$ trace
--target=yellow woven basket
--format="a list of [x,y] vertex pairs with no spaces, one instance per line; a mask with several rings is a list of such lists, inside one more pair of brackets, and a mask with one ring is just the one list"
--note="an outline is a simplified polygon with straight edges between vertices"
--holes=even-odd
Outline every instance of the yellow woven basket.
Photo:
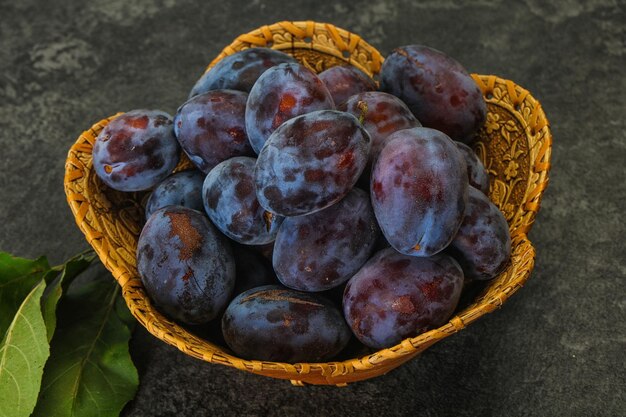
[[[506,271],[490,282],[471,304],[458,312],[443,326],[405,340],[393,347],[348,360],[324,363],[299,363],[293,364],[239,359],[226,348],[202,339],[160,314],[147,297],[136,268],[136,248],[144,217],[141,193],[122,193],[106,187],[97,177],[92,166],[92,148],[98,134],[114,116],[97,123],[82,134],[71,148],[66,161],[64,185],[68,202],[79,228],[122,288],[124,297],[133,315],[152,334],[189,355],[205,361],[275,378],[288,379],[295,385],[312,384],[343,385],[383,374],[399,366],[438,341],[457,332],[487,313],[494,311],[524,284],[533,268],[535,252],[527,236],[539,207],[542,194],[547,185],[551,145],[551,136],[548,123],[540,104],[529,92],[510,81],[491,75],[473,75],[480,87],[487,101],[488,115],[475,148],[490,174],[490,199],[501,209],[509,223],[513,241],[512,261]],[[383,59],[379,52],[356,35],[329,24],[307,22],[284,22],[262,27],[239,37],[222,51],[209,67],[228,55],[253,46],[270,47],[291,54],[304,64],[318,72],[335,65],[349,63],[375,77],[380,70]],[[179,169],[190,163],[185,160]]]

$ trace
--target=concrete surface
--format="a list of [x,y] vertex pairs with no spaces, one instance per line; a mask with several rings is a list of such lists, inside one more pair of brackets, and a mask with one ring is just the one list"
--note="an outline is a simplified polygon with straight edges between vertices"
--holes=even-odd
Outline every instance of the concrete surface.
[[87,247],[69,212],[62,187],[65,154],[77,136],[94,122],[118,111],[149,107],[174,112],[208,62],[237,35],[262,25],[286,19],[327,21],[358,33],[384,53],[401,44],[423,43],[447,52],[473,72],[496,74],[516,81],[540,99],[552,125],[554,145],[550,183],[531,238],[537,250],[536,266],[529,283],[499,310],[431,349],[391,374],[341,389],[326,387],[293,388],[289,384],[193,360],[139,329],[131,346],[140,370],[141,386],[135,400],[126,407],[123,416],[276,416],[299,415],[377,416],[398,415],[449,416],[614,416],[626,414],[626,311],[625,213],[626,201],[625,64],[626,14],[624,1],[610,0],[519,1],[487,0],[464,2],[457,0],[400,1],[358,0],[334,2],[236,0],[232,1],[116,0],[36,0],[2,1],[0,7],[0,249],[30,258],[45,253],[56,263]]

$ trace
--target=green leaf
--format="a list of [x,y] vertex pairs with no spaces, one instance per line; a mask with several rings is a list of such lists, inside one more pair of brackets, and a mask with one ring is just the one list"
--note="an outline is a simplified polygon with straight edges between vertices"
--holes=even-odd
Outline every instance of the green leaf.
[[128,344],[131,334],[129,327],[116,311],[120,308],[120,291],[116,283],[107,276],[105,280],[100,279],[78,287],[74,284],[61,300],[58,309],[58,325],[51,344],[51,355],[44,371],[41,394],[33,416],[49,417],[118,416],[125,403],[134,397],[138,384],[138,375],[129,355]]
[[42,302],[42,312],[46,326],[48,342],[52,340],[56,325],[56,306],[64,291],[65,292],[75,277],[87,269],[96,257],[94,251],[87,251],[76,256],[68,261],[62,266],[62,270],[60,275],[54,279],[52,278],[59,272],[53,268],[47,275],[45,280],[50,281]]
[[51,269],[45,257],[41,257],[35,260],[26,259],[14,257],[9,254],[4,252],[0,252],[0,337],[4,336],[16,313],[25,298],[44,275],[48,273]]
[[21,304],[7,330],[0,347],[0,417],[26,417],[30,415],[36,403],[41,382],[44,365],[50,353],[48,342],[46,338],[46,329],[40,307],[40,300],[46,286],[46,282],[42,279],[27,295]]

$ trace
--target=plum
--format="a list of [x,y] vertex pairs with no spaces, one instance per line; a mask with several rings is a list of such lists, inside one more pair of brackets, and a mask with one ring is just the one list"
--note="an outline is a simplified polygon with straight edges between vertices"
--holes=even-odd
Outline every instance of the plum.
[[293,216],[309,214],[334,204],[346,195],[354,185],[365,167],[370,147],[370,136],[355,117],[348,113],[331,110],[323,110],[296,117],[284,123],[270,137],[258,157],[255,172],[256,191],[259,202],[266,210],[284,216]]
[[377,91],[377,86],[373,79],[355,67],[351,66],[334,66],[320,73],[319,77],[324,83],[328,89],[336,105],[343,103],[350,97],[356,94],[368,91]]
[[464,278],[461,268],[453,258],[444,254],[421,258],[405,256],[389,248],[377,253],[349,280],[344,292],[343,303],[344,315],[355,336],[365,345],[378,349],[391,347],[407,337],[412,337],[443,324],[447,321],[454,311],[460,298]]
[[222,162],[210,171],[205,180],[202,191],[205,210],[211,220],[220,231],[230,238],[240,243],[252,245],[260,245],[269,243],[274,241],[283,218],[265,210],[258,202],[255,190],[254,173],[256,159],[249,157],[236,157]]
[[367,260],[371,254],[380,232],[367,193],[358,189],[353,189],[348,195],[337,203],[325,209],[309,215],[286,218],[280,227],[275,244],[273,256],[273,264],[278,278],[282,284],[290,288],[303,291],[324,291],[345,283]]
[[404,103],[398,98],[390,94],[382,92],[371,91],[352,96],[342,105],[338,109],[352,114],[358,118],[362,117],[363,126],[370,135],[372,143],[368,163],[365,173],[369,179],[370,170],[373,163],[378,156],[388,136],[397,131],[417,127],[422,127],[420,123]]
[[331,301],[317,295],[290,290],[280,286],[270,285],[249,290],[236,297],[229,305],[222,319],[222,331],[227,344],[234,352],[244,358],[269,361],[293,362],[313,362],[326,361],[339,353],[347,344],[350,338],[350,331],[341,313]]
[[500,210],[482,192],[470,186],[468,203],[465,212],[464,219],[458,232],[449,248],[449,253],[453,255],[462,267],[466,277],[470,279],[483,280],[493,279],[506,268],[511,254],[511,240],[508,223]]
[[393,94],[404,101],[423,126],[440,130],[455,140],[470,143],[474,140],[476,132],[483,125],[486,118],[486,104],[480,89],[462,65],[442,52],[432,48],[420,45],[411,45],[395,49],[384,61],[381,71],[381,90]]
[[190,94],[190,98],[207,92],[211,90],[224,89],[230,89],[249,92],[254,84],[263,72],[276,65],[283,63],[296,63],[297,61],[292,57],[282,52],[266,48],[249,48],[225,57],[218,62],[215,66],[205,73],[195,84]]
[[137,252],[137,269],[147,293],[158,309],[169,316],[188,324],[201,324],[212,320],[228,304],[235,282],[235,265],[232,250],[229,243],[201,212],[181,206],[168,206],[154,212],[144,226],[138,241]]
[[329,91],[316,74],[302,65],[294,63],[277,65],[269,69],[259,78],[253,87],[248,98],[245,117],[245,124],[249,139],[253,149],[258,154],[269,137],[281,124],[294,117],[318,110],[334,109],[334,103]]
[[462,222],[468,194],[468,177],[464,159],[453,141],[441,132],[432,129],[420,127],[398,131],[389,137],[373,167],[371,182],[371,196],[373,209],[384,236],[391,246],[403,254],[415,256],[431,256],[441,251],[452,241]]
[[177,205],[201,211],[204,209],[202,197],[202,186],[204,181],[205,175],[199,171],[195,170],[190,170],[173,174],[161,182],[152,192],[146,204],[145,215],[147,220],[154,211],[169,205]]
[[172,119],[167,113],[157,110],[133,110],[118,116],[106,125],[96,139],[93,150],[93,166],[98,177],[107,185],[116,190],[127,192],[131,192],[147,190],[153,187],[169,176],[177,164],[179,159],[180,149],[173,132]]
[[486,195],[488,195],[489,189],[489,176],[484,166],[474,151],[468,146],[460,142],[456,142],[457,147],[461,152],[465,160],[467,167],[469,183],[472,186],[481,191]]
[[174,127],[176,136],[181,146],[192,162],[202,171],[206,174],[219,163],[232,157],[239,156],[253,156],[254,153],[249,143],[244,121],[247,98],[247,93],[233,90],[213,90],[189,100],[180,107],[174,119]]

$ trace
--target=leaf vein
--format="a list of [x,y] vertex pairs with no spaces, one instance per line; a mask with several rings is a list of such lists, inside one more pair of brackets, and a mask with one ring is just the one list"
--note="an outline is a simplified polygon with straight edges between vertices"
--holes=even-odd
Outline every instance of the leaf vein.
[[[5,372],[12,377],[16,385],[18,393],[17,399],[18,403],[18,409],[21,402],[21,390],[19,384],[12,373],[6,368],[7,355],[8,349],[3,347],[2,351],[2,355],[0,358],[0,381],[2,380],[2,376],[3,372]],[[20,306],[17,312],[16,317],[25,309],[29,301],[33,298],[36,291],[37,286],[41,285],[45,281],[40,281],[26,297]],[[14,336],[13,333],[14,333],[17,321],[18,320],[14,319],[9,327],[7,331],[3,342],[5,346],[10,343]]]
[[[36,339],[37,337],[36,333],[29,319],[24,315],[22,311],[18,311],[18,312],[15,317],[22,317],[23,319],[26,323],[27,324],[33,339]],[[35,344],[39,352],[40,354],[41,352],[41,346],[37,344]]]
[[44,387],[42,388],[41,392],[43,393],[49,389],[52,385],[70,371],[81,362],[77,361],[67,368],[62,372],[58,375]]
[[101,374],[103,378],[107,384],[112,389],[110,390],[114,392],[116,391],[114,386],[110,381],[104,371],[101,369],[100,365],[92,361],[93,360],[88,359],[87,362],[97,369]]
[[[90,345],[89,349],[87,353],[83,359],[81,359],[79,373],[74,385],[73,390],[71,410],[71,414],[74,415],[76,405],[77,401],[77,397],[80,381],[84,372],[86,362],[92,354],[93,350],[103,331],[108,320],[110,314],[115,303],[115,300],[119,290],[117,285],[112,293],[108,304],[101,324],[93,340]],[[88,388],[85,386],[86,390]]]
[[17,380],[13,374],[14,373],[10,372],[7,368],[6,372],[11,378],[15,385],[18,393],[17,398],[17,405],[16,409],[18,409],[19,411],[19,407],[21,400],[21,389]]
[[17,345],[10,343],[8,343],[0,349],[1,350],[7,349],[10,347],[17,351],[24,359],[25,362],[28,367],[28,373],[30,374],[31,369],[30,364],[28,358],[24,352]]
[[98,403],[91,391],[88,387],[86,384],[84,388],[87,393],[97,409],[99,408],[98,405]]

